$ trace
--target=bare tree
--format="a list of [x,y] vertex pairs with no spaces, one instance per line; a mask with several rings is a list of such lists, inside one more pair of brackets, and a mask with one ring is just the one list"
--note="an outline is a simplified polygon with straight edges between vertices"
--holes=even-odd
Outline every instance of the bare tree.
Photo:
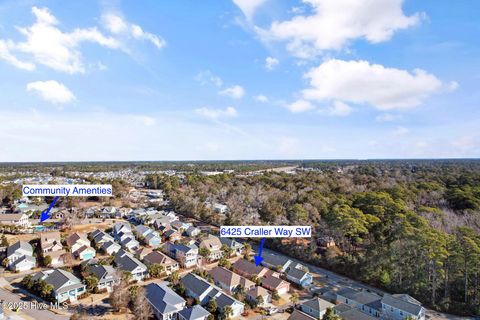
[[112,291],[109,297],[109,302],[114,309],[116,310],[120,310],[127,307],[129,302],[129,293],[127,289],[127,282],[123,280],[120,283],[114,286]]
[[132,310],[137,320],[148,320],[153,314],[151,307],[147,299],[146,298],[145,290],[143,287],[139,287],[133,302]]

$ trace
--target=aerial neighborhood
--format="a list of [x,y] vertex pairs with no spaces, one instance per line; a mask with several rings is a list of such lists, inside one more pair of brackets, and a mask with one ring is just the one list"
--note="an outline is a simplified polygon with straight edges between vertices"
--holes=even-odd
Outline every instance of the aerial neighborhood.
[[[48,309],[52,317],[91,318],[109,316],[127,319],[130,315],[140,319],[254,319],[258,317],[295,320],[312,319],[381,320],[425,319],[426,310],[419,301],[406,294],[386,293],[323,270],[274,249],[264,249],[262,263],[257,266],[253,258],[260,243],[250,239],[219,237],[218,225],[176,213],[173,209],[167,195],[160,190],[137,184],[139,179],[135,176],[122,196],[129,201],[111,202],[104,206],[97,201],[85,199],[70,206],[65,201],[55,211],[63,214],[52,215],[47,223],[39,223],[37,210],[44,210],[49,203],[42,203],[42,199],[20,198],[11,206],[5,206],[1,213],[4,277],[10,288],[17,288],[33,300],[64,304],[66,308]],[[220,216],[228,216],[228,205],[206,201],[205,207]],[[321,235],[314,235],[318,242],[325,241],[325,246],[336,247],[333,238]],[[17,312],[28,312],[20,308]]]

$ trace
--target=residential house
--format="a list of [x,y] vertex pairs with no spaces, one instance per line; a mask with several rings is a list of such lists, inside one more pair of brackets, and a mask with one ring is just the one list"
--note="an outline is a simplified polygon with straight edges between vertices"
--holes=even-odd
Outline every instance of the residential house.
[[33,256],[33,250],[32,246],[28,243],[24,241],[18,241],[12,245],[7,248],[7,254],[6,258],[8,262],[7,266],[10,270],[19,271],[25,271],[34,268],[36,264],[36,260]]
[[169,229],[164,231],[163,232],[163,237],[165,241],[175,242],[176,241],[180,241],[182,238],[181,233],[178,232],[173,229]]
[[0,214],[0,225],[13,225],[22,228],[27,228],[31,226],[31,223],[30,223],[27,215],[23,213],[8,213],[6,214]]
[[131,236],[126,237],[122,240],[120,242],[121,247],[132,252],[139,248],[140,246],[139,242],[133,237],[133,234],[131,234]]
[[229,238],[221,237],[220,240],[223,246],[224,245],[225,245],[231,249],[233,254],[238,256],[241,255],[244,245],[241,243],[232,238]]
[[276,291],[279,295],[284,294],[289,292],[290,287],[290,283],[272,275],[267,276],[261,279],[261,286],[271,291]]
[[135,227],[135,233],[140,237],[144,237],[148,235],[150,233],[154,231],[150,228],[144,225],[139,225]]
[[83,261],[85,260],[92,259],[96,253],[95,249],[90,246],[90,242],[85,234],[81,233],[74,233],[66,239],[66,243],[70,248],[70,250],[73,256]]
[[40,246],[43,253],[58,251],[62,250],[63,248],[61,241],[61,239],[60,232],[44,232],[40,233]]
[[300,306],[300,310],[309,315],[317,319],[322,319],[325,314],[328,308],[333,308],[335,305],[327,301],[320,298],[313,298],[313,299],[303,302]]
[[306,271],[305,267],[300,264],[297,264],[293,267],[288,267],[286,273],[286,279],[302,287],[306,287],[310,285],[313,281],[313,277],[312,274],[307,271]]
[[185,268],[189,268],[193,267],[197,265],[198,257],[198,248],[195,244],[190,245],[186,245],[178,243],[178,244],[167,242],[165,248],[170,256],[179,262],[181,266]]
[[268,303],[271,303],[272,299],[271,293],[267,290],[264,288],[260,286],[256,286],[245,292],[247,293],[246,294],[246,299],[249,301],[254,302],[258,302],[258,297],[261,297],[263,302],[260,306],[263,306]]
[[292,261],[286,257],[282,255],[271,253],[265,253],[261,256],[264,258],[262,262],[262,265],[279,272],[286,272],[288,267],[292,264]]
[[175,271],[179,270],[179,266],[178,262],[170,258],[161,252],[157,251],[152,251],[152,252],[146,255],[143,259],[143,261],[147,266],[153,264],[159,264],[163,266],[164,268],[164,272],[168,275]]
[[202,307],[199,305],[195,305],[191,307],[183,309],[183,310],[178,313],[178,319],[181,320],[207,320],[210,315],[210,313]]
[[207,257],[209,261],[215,261],[221,259],[223,256],[223,251],[221,250],[222,244],[217,236],[209,235],[208,237],[204,239],[200,242],[199,247],[201,249],[208,249],[210,253]]
[[135,257],[139,259],[139,260],[143,260],[145,256],[152,252],[153,250],[150,248],[142,247],[135,251]]
[[49,269],[51,270],[42,271],[35,274],[32,278],[33,281],[38,280],[44,280],[48,284],[53,285],[53,290],[52,295],[56,301],[60,303],[66,301],[76,301],[78,297],[86,292],[86,286],[76,277],[71,273],[61,269]]
[[112,266],[104,265],[99,265],[98,264],[90,266],[90,273],[95,276],[98,280],[97,288],[100,290],[106,289],[108,292],[112,292],[115,285],[119,284],[121,280],[121,276]]
[[117,243],[113,241],[103,242],[100,248],[101,251],[105,253],[105,254],[112,255],[118,252],[121,248],[121,246]]
[[257,266],[253,263],[244,259],[238,259],[232,266],[234,272],[247,278],[250,279],[254,276],[261,278],[272,272],[270,270],[262,266]]
[[214,211],[221,214],[224,214],[228,212],[228,206],[224,204],[216,203],[214,203],[213,206]]
[[183,298],[176,293],[168,286],[166,282],[162,282],[158,283],[151,283],[146,286],[146,297],[148,301],[152,308],[154,314],[157,319],[162,320],[167,320],[176,319],[179,312],[184,309],[186,302]]
[[144,278],[148,276],[148,271],[147,267],[130,253],[122,249],[116,253],[114,258],[114,262],[117,268],[123,271],[128,272],[132,275],[132,280],[142,281]]
[[360,310],[364,313],[368,314],[375,317],[379,317],[382,311],[382,306],[381,301],[382,297],[374,293],[363,290],[359,291],[350,288],[346,288],[337,292],[337,296],[336,300],[339,302]]
[[50,266],[55,267],[59,267],[64,265],[67,261],[71,261],[73,259],[71,253],[67,252],[66,250],[62,249],[63,250],[54,251],[46,253],[42,253],[44,257],[48,256],[52,259],[51,260]]
[[104,243],[109,242],[113,242],[114,240],[114,238],[105,232],[97,229],[93,232],[89,234],[90,237],[95,245],[98,246],[102,245]]
[[185,231],[185,234],[190,237],[194,237],[198,236],[201,232],[202,231],[198,228],[193,226],[189,226]]
[[152,247],[158,247],[161,243],[161,238],[158,232],[154,231],[145,236],[144,240],[146,244]]
[[221,314],[226,306],[230,306],[233,312],[231,316],[234,317],[240,316],[244,311],[244,304],[223,292],[220,288],[210,284],[209,282],[202,278],[192,273],[188,273],[187,275],[183,277],[180,281],[184,286],[186,291],[185,290],[187,296],[199,300],[201,305],[206,305],[209,301],[213,299],[217,302],[218,310]]
[[255,283],[229,270],[219,266],[218,266],[208,272],[214,280],[215,284],[221,288],[231,293],[238,292],[242,287],[245,292],[255,287]]
[[421,304],[421,303],[412,297],[406,294],[385,294],[381,300],[381,307],[382,311],[381,318],[384,319],[402,320],[409,317],[416,320],[425,320],[425,308]]

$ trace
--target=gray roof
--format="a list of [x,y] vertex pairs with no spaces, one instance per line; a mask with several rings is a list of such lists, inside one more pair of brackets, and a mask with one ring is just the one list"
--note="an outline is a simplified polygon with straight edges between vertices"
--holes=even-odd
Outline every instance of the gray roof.
[[371,316],[357,309],[353,308],[351,309],[341,313],[340,315],[343,320],[378,320],[379,318]]
[[288,319],[289,320],[315,320],[315,318],[308,315],[304,313],[297,309],[295,309]]
[[350,300],[356,301],[356,302],[364,305],[368,305],[372,307],[378,306],[378,300],[379,302],[382,298],[382,297],[376,294],[366,291],[358,291],[348,288],[342,290],[337,293],[337,297],[339,295],[344,297]]
[[171,248],[176,251],[189,252],[189,251],[198,249],[198,248],[195,244],[189,245],[187,245],[179,243],[180,244],[171,244]]
[[20,240],[7,248],[7,256],[9,256],[14,253],[18,250],[21,249],[25,251],[30,252],[30,254],[33,254],[33,250],[32,246],[28,243]]
[[228,238],[222,237],[220,239],[221,243],[226,245],[230,248],[242,248],[243,246],[243,244],[239,242],[232,238]]
[[180,281],[185,287],[186,288],[193,292],[195,295],[200,296],[208,290],[212,285],[204,279],[192,273],[189,273],[183,277]]
[[230,296],[222,292],[217,298],[216,296],[216,300],[218,308],[221,310],[226,306],[231,306],[235,304],[236,303],[243,305],[242,303]]
[[61,287],[65,286],[71,280],[72,284],[62,289],[61,292],[70,290],[75,287],[82,287],[84,286],[78,278],[73,275],[73,274],[61,269],[54,269],[53,272],[48,273],[46,272],[40,272],[35,275],[32,279],[34,280],[43,278],[47,283],[52,285],[54,290],[58,292]]
[[180,311],[176,306],[176,305],[185,303],[185,301],[182,297],[175,293],[172,289],[168,287],[166,282],[159,283],[152,283],[146,286],[146,296],[148,300],[152,307],[162,314],[171,312]]
[[152,232],[153,230],[148,227],[144,225],[138,225],[137,227],[136,225],[135,231],[138,233],[143,235],[144,233],[148,232]]
[[421,304],[415,299],[408,295],[392,295],[386,294],[381,301],[381,303],[404,311],[409,313],[413,315],[417,315],[421,312],[422,308]]
[[301,280],[308,272],[305,271],[301,269],[297,268],[290,268],[287,272],[287,276],[289,276],[296,279]]
[[147,268],[144,264],[130,254],[124,251],[125,250],[119,250],[115,256],[114,261],[116,266],[122,270],[131,272],[137,268],[138,267],[142,268],[146,270]]
[[262,261],[270,265],[277,266],[279,265],[283,267],[285,265],[292,262],[291,261],[291,260],[284,256],[276,254],[270,253],[264,253],[263,256],[264,260]]
[[116,280],[120,278],[120,277],[116,271],[112,266],[104,265],[93,265],[89,267],[91,272],[101,283],[101,281],[112,280]]
[[184,309],[178,313],[187,320],[203,319],[205,317],[209,316],[210,314],[209,312],[199,305],[194,305],[193,307]]
[[315,298],[302,303],[302,306],[307,306],[312,309],[320,312],[326,310],[327,308],[331,308],[334,307],[334,304],[320,298]]

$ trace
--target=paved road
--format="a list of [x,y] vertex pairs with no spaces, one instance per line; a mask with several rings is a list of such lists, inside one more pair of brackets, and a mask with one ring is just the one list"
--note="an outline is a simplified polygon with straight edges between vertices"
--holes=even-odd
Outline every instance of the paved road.
[[[323,287],[323,283],[332,288],[343,289],[341,288],[349,287],[355,289],[361,289],[373,291],[381,295],[387,293],[379,289],[359,282],[325,269],[312,265],[290,257],[287,257],[291,260],[302,264],[306,266],[314,276],[314,281],[315,285],[313,287],[319,288]],[[462,317],[441,313],[433,310],[427,309],[426,314],[427,319],[442,320],[459,320],[474,319],[469,317]],[[262,251],[285,256],[279,252],[264,248]],[[252,247],[256,249],[258,246],[252,243]]]
[[[35,319],[50,320],[68,320],[69,316],[58,315],[48,310],[43,310],[27,308],[22,308],[21,312]],[[27,302],[28,304],[34,300],[32,298],[11,292],[5,289],[0,288],[0,300],[4,300],[4,304],[10,303],[14,303],[18,304]]]

